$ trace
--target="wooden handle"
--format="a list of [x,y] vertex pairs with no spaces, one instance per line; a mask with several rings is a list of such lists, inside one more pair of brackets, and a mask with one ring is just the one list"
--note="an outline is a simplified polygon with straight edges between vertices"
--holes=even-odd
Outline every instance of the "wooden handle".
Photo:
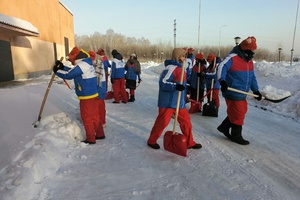
[[[234,88],[228,87],[228,90],[231,91],[243,94],[248,95],[255,97],[260,97],[258,95],[251,93],[239,90]],[[264,99],[266,98],[262,96],[262,99]]]
[[[175,134],[176,124],[178,117],[179,110],[180,104],[181,95],[181,91],[178,91],[178,95],[176,107],[175,117],[173,127],[173,135]],[[180,80],[180,84],[184,83],[183,82],[184,75],[185,69],[185,60],[182,65],[181,75]]]

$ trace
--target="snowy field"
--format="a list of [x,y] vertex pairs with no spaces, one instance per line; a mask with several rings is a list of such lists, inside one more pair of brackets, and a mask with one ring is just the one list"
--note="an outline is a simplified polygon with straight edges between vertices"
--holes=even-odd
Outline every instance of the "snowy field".
[[[136,99],[135,103],[119,104],[112,104],[112,100],[106,100],[107,118],[106,139],[98,142],[94,145],[87,145],[80,142],[85,136],[79,113],[78,100],[73,90],[68,89],[61,79],[57,78],[51,88],[43,113],[41,123],[36,129],[32,125],[37,119],[41,103],[51,76],[24,81],[14,86],[0,88],[0,138],[1,149],[0,160],[0,200],[9,200],[123,200],[239,200],[243,199],[254,200],[299,200],[300,194],[300,64],[260,62],[256,63],[256,73],[262,94],[270,98],[278,98],[288,95],[292,96],[280,103],[272,103],[265,100],[258,102],[252,97],[248,97],[249,107],[243,130],[244,137],[251,142],[249,146],[242,146],[231,142],[215,129],[226,116],[226,106],[222,97],[219,117],[204,117],[199,113],[191,115],[195,141],[202,144],[203,148],[199,150],[188,150],[188,157],[182,157],[164,150],[154,150],[145,145],[157,114],[158,74],[164,67],[160,64],[150,62],[142,64],[142,81],[136,92]],[[172,130],[173,120],[164,131]],[[157,142],[163,147],[163,137]]]

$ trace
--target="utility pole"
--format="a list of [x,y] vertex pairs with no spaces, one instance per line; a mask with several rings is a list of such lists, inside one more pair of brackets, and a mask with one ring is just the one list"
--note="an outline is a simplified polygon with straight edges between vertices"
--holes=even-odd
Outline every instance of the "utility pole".
[[200,20],[201,6],[201,0],[199,0],[199,12],[198,27],[198,54],[200,51]]
[[174,48],[176,48],[176,18],[174,21]]
[[290,64],[291,66],[293,62],[293,58],[294,46],[295,38],[296,30],[297,22],[298,14],[299,4],[299,0],[298,1],[296,15],[296,17],[294,31],[293,40],[291,52]]

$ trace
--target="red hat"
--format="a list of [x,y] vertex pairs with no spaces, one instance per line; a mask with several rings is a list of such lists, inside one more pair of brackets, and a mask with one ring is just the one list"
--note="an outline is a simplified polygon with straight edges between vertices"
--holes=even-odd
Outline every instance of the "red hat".
[[91,50],[91,51],[88,52],[90,56],[93,61],[95,60],[96,54],[95,52]]
[[75,61],[77,56],[80,52],[79,48],[78,47],[74,47],[71,51],[68,56],[68,59],[73,65]]
[[189,54],[193,54],[193,53],[195,49],[193,48],[188,48],[188,52]]
[[249,37],[244,40],[240,43],[240,46],[242,50],[250,50],[252,51],[256,50],[257,46],[256,42],[256,38],[252,36],[250,37]]
[[196,54],[195,58],[199,60],[203,60],[204,59],[204,55],[200,53]]
[[105,55],[104,49],[103,48],[99,48],[97,52],[98,55]]
[[209,62],[212,62],[216,57],[214,54],[210,53],[207,58],[208,63]]

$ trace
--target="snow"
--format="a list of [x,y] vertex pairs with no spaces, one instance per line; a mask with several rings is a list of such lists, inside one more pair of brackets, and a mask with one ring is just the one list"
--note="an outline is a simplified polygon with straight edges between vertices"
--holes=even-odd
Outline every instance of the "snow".
[[[178,156],[162,149],[154,150],[145,145],[157,114],[158,77],[163,65],[152,62],[142,64],[142,81],[136,92],[136,102],[118,105],[110,103],[114,100],[106,100],[107,118],[106,139],[99,141],[93,146],[79,142],[86,138],[80,118],[77,98],[73,90],[68,89],[61,79],[56,78],[52,86],[43,111],[41,122],[36,129],[31,124],[36,121],[44,94],[51,76],[44,76],[36,79],[26,80],[0,88],[0,138],[1,149],[0,160],[0,200],[31,199],[35,200],[48,199],[99,199],[122,200],[133,199],[140,200],[157,199],[162,200],[227,199],[234,200],[247,199],[280,200],[284,199],[293,200],[300,199],[300,123],[300,95],[299,86],[300,64],[296,63],[290,66],[289,63],[272,63],[263,61],[256,63],[256,74],[262,93],[269,98],[276,99],[292,95],[280,103],[272,103],[266,100],[258,101],[248,95],[249,106],[243,130],[243,136],[252,143],[248,146],[242,146],[231,142],[215,129],[226,116],[226,106],[222,97],[219,117],[203,117],[200,113],[191,115],[195,141],[202,144],[203,148],[199,150],[188,150],[188,157]],[[172,120],[165,131],[172,130]],[[162,136],[157,142],[163,147]]]

